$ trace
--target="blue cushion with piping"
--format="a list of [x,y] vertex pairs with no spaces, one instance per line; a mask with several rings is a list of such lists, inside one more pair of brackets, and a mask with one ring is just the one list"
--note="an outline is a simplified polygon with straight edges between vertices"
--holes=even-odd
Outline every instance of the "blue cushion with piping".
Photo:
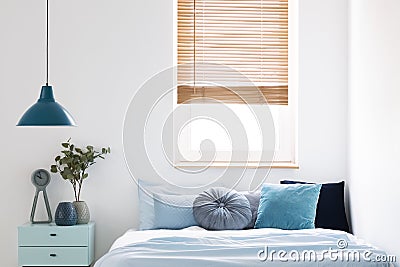
[[264,184],[261,191],[261,196],[255,228],[276,228],[288,230],[309,229],[315,228],[315,223],[316,209],[320,191],[322,185],[314,184],[293,184],[289,185],[273,184]]

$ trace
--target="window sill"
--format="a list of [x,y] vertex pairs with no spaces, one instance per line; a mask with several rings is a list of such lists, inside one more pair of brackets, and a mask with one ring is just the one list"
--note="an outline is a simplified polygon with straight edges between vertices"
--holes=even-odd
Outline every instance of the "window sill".
[[294,162],[276,162],[272,163],[268,162],[213,162],[212,164],[208,164],[205,162],[180,161],[175,163],[174,166],[176,168],[199,168],[199,167],[203,168],[207,167],[214,168],[224,168],[228,167],[233,168],[262,168],[283,169],[299,169],[298,163]]

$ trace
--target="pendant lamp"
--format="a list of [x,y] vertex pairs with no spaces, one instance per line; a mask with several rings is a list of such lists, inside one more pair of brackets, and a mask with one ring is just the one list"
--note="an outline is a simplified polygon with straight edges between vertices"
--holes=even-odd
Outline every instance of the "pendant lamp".
[[22,116],[17,125],[18,126],[77,126],[73,118],[69,112],[59,104],[55,100],[52,87],[48,84],[49,72],[49,0],[47,0],[46,25],[46,85],[42,86],[40,96],[37,102],[28,109]]

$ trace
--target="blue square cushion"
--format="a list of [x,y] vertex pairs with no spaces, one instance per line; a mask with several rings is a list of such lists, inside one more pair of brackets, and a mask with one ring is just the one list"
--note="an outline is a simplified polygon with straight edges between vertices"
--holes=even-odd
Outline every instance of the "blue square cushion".
[[[345,181],[334,183],[323,183],[320,192],[320,196],[318,201],[317,208],[315,223],[315,228],[323,228],[336,230],[340,230],[350,232],[345,210],[344,197],[344,193]],[[286,180],[284,180],[279,183],[284,184],[307,184],[307,182]]]
[[292,184],[288,185],[272,184],[264,184],[261,191],[261,196],[255,228],[276,228],[288,230],[307,229],[311,229],[315,228],[314,220],[315,222],[316,211],[321,185],[317,184]]

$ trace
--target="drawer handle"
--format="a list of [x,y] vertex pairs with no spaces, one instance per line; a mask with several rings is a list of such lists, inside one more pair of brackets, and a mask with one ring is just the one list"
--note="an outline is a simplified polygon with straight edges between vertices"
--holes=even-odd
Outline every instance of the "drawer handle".
[[56,254],[52,254],[54,253],[50,254],[50,257],[56,257]]
[[57,235],[53,233],[49,235],[52,236],[53,236],[53,237]]

